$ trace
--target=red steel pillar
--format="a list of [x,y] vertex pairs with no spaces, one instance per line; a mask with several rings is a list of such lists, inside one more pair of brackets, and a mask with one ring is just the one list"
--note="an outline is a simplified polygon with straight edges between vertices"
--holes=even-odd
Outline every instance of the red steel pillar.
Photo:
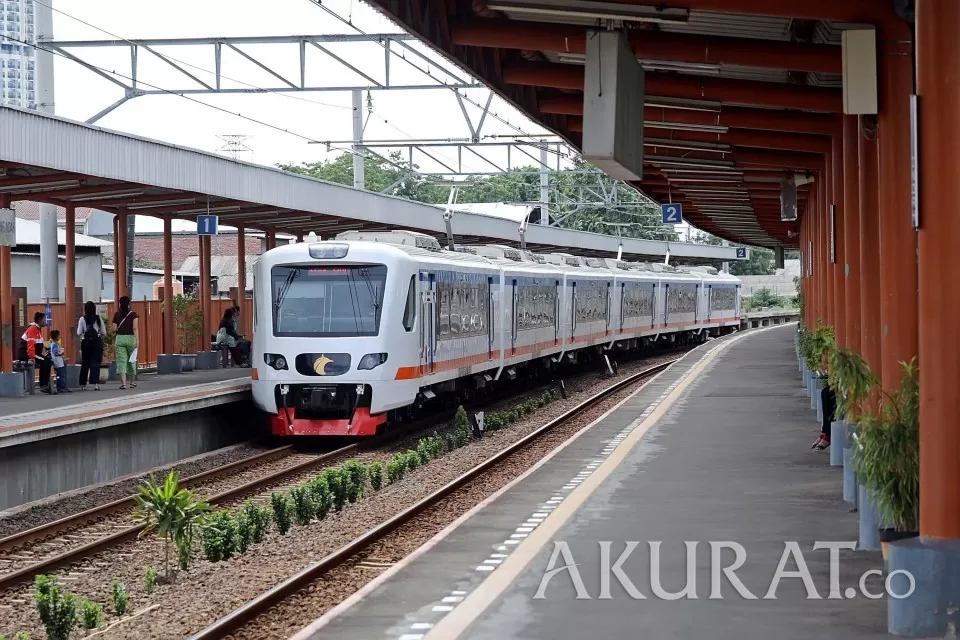
[[127,277],[127,260],[128,240],[127,213],[122,213],[115,217],[116,224],[117,240],[115,243],[114,270],[115,279],[117,284],[115,287],[118,293],[118,297],[129,296]]
[[[17,353],[16,346],[20,337],[12,335],[14,314],[11,286],[11,247],[1,246],[0,251],[0,337],[0,372],[9,373],[13,370],[12,365]],[[0,193],[0,208],[8,208],[12,206],[10,195]]]
[[917,300],[917,236],[912,224],[911,207],[910,96],[913,90],[912,35],[906,23],[892,23],[880,35],[879,75],[880,109],[878,124],[880,203],[880,309],[882,376],[883,388],[889,392],[899,387],[902,376],[901,361],[908,362],[917,355],[918,327]]
[[163,217],[163,260],[164,300],[163,327],[163,349],[165,354],[174,354],[178,352],[175,340],[174,293],[173,289],[172,240],[172,221],[170,217]]
[[[245,239],[245,228],[242,226],[237,226],[237,265],[238,273],[236,306],[239,308],[238,313],[240,318],[240,322],[244,323],[244,312],[246,304],[245,294],[246,286],[246,262]],[[246,336],[252,335],[252,330],[253,326],[252,319],[248,319],[246,324],[247,332]],[[240,333],[244,333],[242,324]]]
[[860,224],[861,344],[861,353],[876,376],[880,379],[882,372],[880,337],[880,222],[878,208],[878,179],[879,165],[875,123],[871,117],[863,115],[860,119],[860,133],[858,139]]
[[76,229],[75,223],[76,221],[75,208],[74,204],[65,204],[65,307],[68,325],[60,330],[64,341],[64,349],[68,356],[75,365],[78,361],[79,351],[76,344],[75,334],[79,318],[76,306],[76,297],[74,292],[76,285],[76,255],[75,251]]
[[857,116],[844,116],[843,137],[843,199],[844,205],[843,228],[844,259],[843,270],[843,285],[845,308],[845,347],[860,353],[861,342],[860,305],[860,221],[858,163],[858,136],[859,128]]
[[844,283],[844,271],[845,257],[843,232],[845,215],[843,186],[844,180],[843,150],[842,130],[838,130],[832,137],[831,165],[832,169],[832,202],[834,209],[833,227],[830,231],[833,250],[833,261],[830,266],[831,276],[830,286],[833,293],[833,325],[835,332],[836,344],[842,347],[846,347],[846,332],[845,319],[846,307]]
[[960,4],[953,0],[918,0],[916,18],[919,109],[919,205],[921,209],[919,238],[920,254],[919,316],[922,322],[919,335],[920,395],[920,534],[926,538],[960,539],[960,431],[957,424],[960,406],[960,344],[956,338],[956,323],[960,315],[960,298],[952,291],[960,236],[960,182],[956,174],[960,159],[960,42],[955,28],[960,22]]

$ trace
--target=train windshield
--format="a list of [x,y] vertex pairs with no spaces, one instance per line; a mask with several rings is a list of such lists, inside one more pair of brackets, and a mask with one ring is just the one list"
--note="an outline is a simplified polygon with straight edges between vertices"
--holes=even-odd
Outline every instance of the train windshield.
[[387,270],[385,265],[310,267],[302,266],[277,266],[272,268],[273,333],[279,337],[345,337],[374,336],[378,334]]

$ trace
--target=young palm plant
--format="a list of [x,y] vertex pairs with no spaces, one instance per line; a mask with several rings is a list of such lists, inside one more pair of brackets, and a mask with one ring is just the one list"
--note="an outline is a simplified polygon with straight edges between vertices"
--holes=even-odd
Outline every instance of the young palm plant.
[[179,487],[179,473],[171,471],[162,484],[157,484],[152,477],[149,481],[138,487],[138,494],[135,498],[137,509],[134,517],[147,525],[140,535],[145,535],[155,530],[164,541],[164,566],[165,576],[169,578],[169,555],[171,542],[180,547],[191,544],[197,527],[203,517],[210,509],[210,505],[202,500],[196,500],[189,490]]

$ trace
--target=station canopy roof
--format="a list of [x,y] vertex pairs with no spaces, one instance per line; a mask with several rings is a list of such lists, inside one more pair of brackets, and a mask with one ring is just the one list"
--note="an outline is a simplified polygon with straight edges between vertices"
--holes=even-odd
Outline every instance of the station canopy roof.
[[[0,195],[9,195],[12,201],[27,200],[143,216],[189,220],[205,214],[218,215],[220,224],[278,233],[305,234],[312,232],[325,239],[350,229],[382,230],[411,229],[430,234],[444,241],[446,232],[443,210],[434,206],[339,185],[244,162],[16,108],[0,106]],[[589,256],[615,257],[618,249],[617,237],[556,228],[530,225],[525,235],[528,248],[538,251],[567,251]],[[668,253],[674,263],[697,264],[736,260],[736,248],[624,238],[623,251],[625,259],[662,260]],[[520,237],[516,222],[465,212],[455,212],[451,224],[458,244],[496,243],[518,245]]]
[[[889,0],[576,0],[422,0],[418,2],[370,0],[379,10],[444,54],[527,115],[580,149],[582,143],[586,39],[588,29],[622,29],[644,72],[644,166],[642,179],[632,184],[657,200],[683,203],[684,216],[693,225],[731,241],[764,246],[798,247],[799,222],[782,220],[779,201],[781,180],[799,175],[803,183],[827,168],[826,157],[839,157],[833,141],[841,139],[842,89],[842,35],[845,30],[875,27],[881,54],[899,55],[911,40],[908,3]],[[800,188],[798,208],[801,215],[811,189],[809,183]]]

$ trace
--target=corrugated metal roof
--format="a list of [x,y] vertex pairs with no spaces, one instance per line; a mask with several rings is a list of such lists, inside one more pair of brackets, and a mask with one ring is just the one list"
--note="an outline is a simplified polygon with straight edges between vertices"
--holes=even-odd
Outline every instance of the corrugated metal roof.
[[[335,184],[219,156],[16,108],[1,107],[0,116],[1,159],[9,163],[52,171],[67,172],[158,189],[199,194],[273,208],[284,211],[268,221],[284,231],[284,218],[307,217],[298,226],[304,231],[324,231],[310,216],[325,216],[442,234],[446,231],[442,210],[434,206]],[[618,239],[612,236],[537,225],[526,232],[526,243],[536,246],[577,248],[585,252],[617,253]],[[631,239],[623,240],[623,252],[630,255],[663,256],[668,252],[674,257],[707,260],[736,260],[734,248]],[[461,236],[519,241],[515,222],[461,212],[454,219],[454,232]],[[229,211],[219,213],[221,224],[231,224]]]
[[[20,201],[13,203],[17,218],[27,220],[38,221],[40,218],[40,203],[27,201]],[[77,223],[85,222],[89,217],[93,209],[82,207],[75,207],[75,219]],[[64,207],[57,207],[57,217],[59,222],[64,222],[66,218],[66,212]]]
[[[16,238],[18,246],[26,245],[39,246],[40,242],[40,223],[18,218],[16,220]],[[75,247],[81,247],[98,248],[112,246],[111,242],[106,242],[93,237],[81,234],[75,234]],[[58,241],[60,247],[65,247],[66,239],[66,234],[64,230],[58,229],[57,235]]]

